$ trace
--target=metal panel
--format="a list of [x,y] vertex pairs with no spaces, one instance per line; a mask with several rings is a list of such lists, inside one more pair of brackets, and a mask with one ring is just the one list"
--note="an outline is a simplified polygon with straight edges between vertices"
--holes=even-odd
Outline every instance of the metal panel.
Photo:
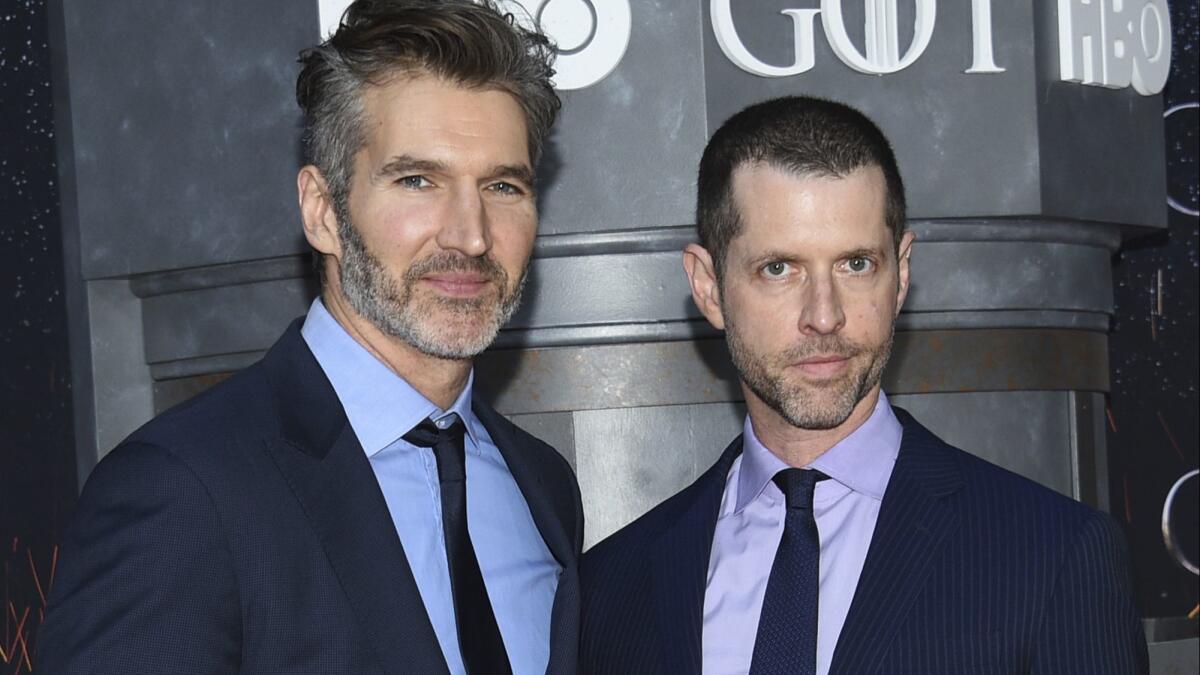
[[508,414],[687,404],[740,400],[741,395],[722,340],[703,340],[692,342],[673,342],[517,351],[513,350],[489,352],[476,362],[477,382],[500,412]]
[[514,328],[537,326],[558,326],[585,323],[591,324],[640,322],[684,319],[700,316],[691,299],[679,250],[670,252],[585,256],[535,260],[531,265],[527,300],[509,325]]
[[1200,639],[1192,638],[1167,642],[1151,643],[1149,647],[1150,671],[1151,675],[1180,675],[1200,672]]
[[[742,395],[723,340],[707,340],[487,352],[477,362],[478,382],[499,410],[505,414],[663,405],[677,405],[742,400]],[[1107,340],[1103,334],[1080,331],[1004,329],[897,333],[892,362],[883,379],[886,391],[901,393],[1035,390],[1071,390],[1104,391],[1108,389]]]
[[546,413],[541,414],[511,415],[508,419],[524,430],[549,444],[565,457],[572,467],[576,467],[575,433],[572,413]]
[[84,275],[87,279],[282,255],[306,250],[295,209],[295,170],[300,166],[299,111],[294,101],[297,52],[316,38],[316,3],[287,0],[215,0],[204,3],[64,0],[73,136]]
[[1110,252],[1102,248],[1051,243],[1007,242],[941,242],[922,244],[918,241],[913,248],[911,271],[911,286],[905,309],[910,312],[985,309],[1061,309],[1111,313],[1112,305]]
[[305,280],[278,280],[246,285],[209,288],[188,293],[178,293],[151,297],[144,300],[146,357],[151,363],[264,349],[274,342],[292,320],[307,311],[312,295],[310,284]]
[[1015,391],[1000,392],[917,394],[890,396],[891,403],[909,411],[918,420],[945,441],[1010,470],[1030,478],[1063,494],[1074,497],[1071,451],[1072,442],[1069,415],[1070,398],[1067,391],[1043,392]]
[[93,456],[80,458],[90,470],[99,459],[130,433],[149,420],[154,413],[153,390],[147,360],[140,341],[127,339],[129,326],[141,325],[142,307],[125,280],[102,280],[86,282],[89,315],[92,319],[90,334],[91,377],[94,384],[92,406],[95,411],[95,436],[92,440]]
[[586,89],[561,92],[564,108],[539,173],[542,182],[541,217],[543,233],[588,232],[691,223],[692,219],[695,168],[707,137],[700,15],[704,3],[693,0],[632,0],[633,30],[627,51],[616,69],[605,79]]
[[1107,450],[1107,439],[1105,431],[1105,395],[1101,393],[1070,391],[1069,419],[1071,426],[1071,455],[1075,486],[1072,492],[1079,500],[1105,512],[1110,510]]
[[740,431],[745,409],[733,404],[650,407],[575,412],[576,468],[587,516],[585,547],[591,546],[692,482],[716,460],[720,453]]
[[897,333],[892,359],[884,378],[885,390],[901,393],[964,391],[1034,390],[1070,390],[1105,391],[1109,390],[1107,338],[1104,334],[1086,331],[997,329],[993,330],[923,331]]

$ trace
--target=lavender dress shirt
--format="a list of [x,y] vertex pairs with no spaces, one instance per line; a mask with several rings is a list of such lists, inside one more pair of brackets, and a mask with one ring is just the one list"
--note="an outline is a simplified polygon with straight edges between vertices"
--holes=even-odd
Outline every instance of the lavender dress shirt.
[[[770,478],[789,466],[760,443],[747,416],[744,425],[744,449],[729,471],[715,530],[705,592],[703,634],[703,670],[706,675],[745,673],[749,670],[768,577],[783,530],[784,497]],[[818,482],[814,496],[814,512],[820,539],[817,675],[827,674],[867,554],[883,497],[899,451],[903,431],[882,391],[875,408],[865,423],[806,467],[822,471],[832,479]]]

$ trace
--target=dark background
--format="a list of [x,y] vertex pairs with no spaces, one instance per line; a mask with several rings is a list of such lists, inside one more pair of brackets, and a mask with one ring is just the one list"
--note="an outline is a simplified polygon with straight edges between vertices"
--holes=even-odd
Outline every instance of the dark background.
[[53,570],[56,548],[76,496],[73,424],[64,288],[63,237],[59,209],[46,7],[44,0],[0,0],[0,565],[0,612],[0,673],[17,673],[29,670]]
[[[29,671],[59,541],[76,493],[73,428],[64,293],[62,228],[59,213],[46,0],[0,0],[0,397],[0,601],[0,673]],[[1166,553],[1158,528],[1163,500],[1174,481],[1197,465],[1197,269],[1197,217],[1172,209],[1169,230],[1130,243],[1114,262],[1116,312],[1110,342],[1114,384],[1110,400],[1109,449],[1112,511],[1129,533],[1143,612],[1148,616],[1185,615],[1198,601],[1197,579],[1177,566]],[[1197,31],[1200,0],[1170,2],[1174,32],[1173,74],[1165,92],[1165,107],[1197,101]],[[1189,108],[1166,120],[1170,195],[1186,209],[1197,209],[1197,110]],[[1189,544],[1195,552],[1196,506],[1194,490],[1180,530],[1193,533]]]
[[[1171,207],[1168,230],[1127,244],[1114,261],[1115,314],[1109,342],[1112,373],[1108,434],[1112,515],[1125,523],[1133,553],[1136,578],[1144,616],[1185,616],[1198,602],[1197,577],[1183,570],[1168,556],[1159,527],[1165,498],[1175,481],[1197,466],[1198,424],[1197,372],[1198,368],[1197,275],[1198,218]],[[1198,101],[1197,31],[1200,26],[1200,2],[1170,1],[1173,36],[1172,72],[1164,92],[1164,108]],[[1193,108],[1174,112],[1165,122],[1169,194],[1183,209],[1198,209],[1197,109]],[[1196,479],[1190,483],[1185,517],[1177,525],[1195,562],[1197,527]]]

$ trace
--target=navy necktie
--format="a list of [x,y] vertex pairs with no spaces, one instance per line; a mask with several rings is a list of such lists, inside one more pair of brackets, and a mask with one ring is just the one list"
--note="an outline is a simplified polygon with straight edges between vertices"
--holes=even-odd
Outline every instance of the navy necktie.
[[816,668],[816,659],[820,545],[817,527],[813,512],[813,495],[816,482],[827,477],[818,471],[790,468],[778,472],[773,479],[784,495],[786,504],[783,532],[769,576],[754,647],[750,670],[753,675],[812,675]]
[[511,674],[511,669],[467,527],[465,472],[464,424],[456,417],[454,423],[445,429],[439,429],[429,418],[403,436],[404,440],[416,446],[432,448],[437,463],[441,495],[443,526],[460,651],[467,672],[471,675]]

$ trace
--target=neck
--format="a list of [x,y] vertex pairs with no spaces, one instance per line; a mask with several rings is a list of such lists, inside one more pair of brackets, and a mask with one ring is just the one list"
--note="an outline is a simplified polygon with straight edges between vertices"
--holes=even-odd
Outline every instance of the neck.
[[755,434],[763,445],[791,467],[806,467],[831,448],[856,430],[869,419],[878,401],[880,388],[877,384],[856,405],[845,421],[839,426],[829,429],[806,429],[794,426],[766,404],[753,393],[744,387],[748,411]]
[[447,359],[431,356],[419,351],[406,342],[385,333],[350,307],[336,283],[330,283],[322,295],[322,301],[329,312],[354,340],[426,398],[443,410],[448,409],[462,392],[468,381],[472,364],[469,359]]

